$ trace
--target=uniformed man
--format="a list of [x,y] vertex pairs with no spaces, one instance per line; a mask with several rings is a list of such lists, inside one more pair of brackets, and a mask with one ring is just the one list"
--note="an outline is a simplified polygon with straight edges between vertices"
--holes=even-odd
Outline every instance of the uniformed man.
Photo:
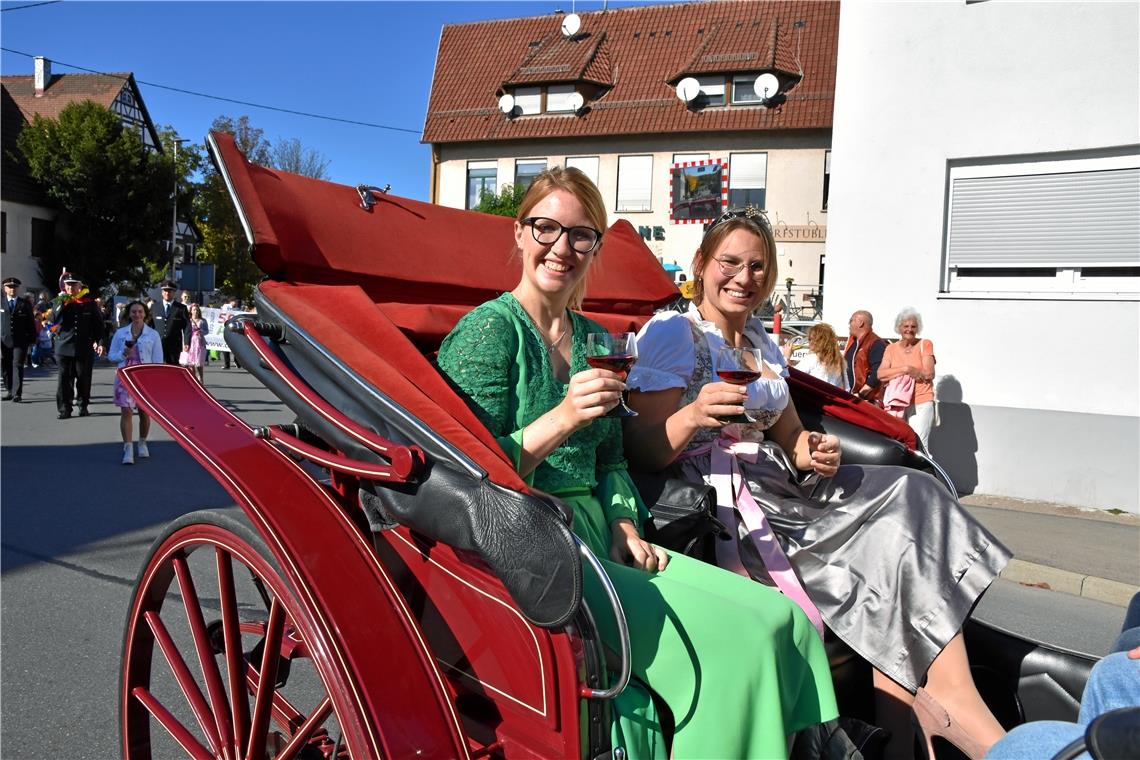
[[71,418],[74,401],[79,403],[79,416],[88,416],[92,374],[95,355],[102,355],[103,350],[100,340],[103,328],[103,318],[95,300],[85,294],[81,296],[83,284],[79,276],[73,273],[66,273],[63,278],[64,300],[58,311],[56,319],[56,357],[59,368],[57,394],[58,418],[63,419]]
[[31,305],[18,293],[22,283],[17,277],[9,277],[3,280],[4,296],[0,316],[0,343],[2,343],[2,375],[4,390],[3,400],[22,401],[22,387],[28,349],[35,343],[36,337],[35,321]]

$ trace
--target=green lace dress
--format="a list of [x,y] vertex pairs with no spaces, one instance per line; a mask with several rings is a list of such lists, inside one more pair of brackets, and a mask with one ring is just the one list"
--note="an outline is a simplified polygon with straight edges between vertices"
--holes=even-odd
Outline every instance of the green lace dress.
[[[628,517],[640,525],[647,514],[627,474],[619,419],[600,419],[574,434],[525,478],[527,482],[572,504],[575,532],[602,561],[623,602],[630,629],[634,673],[668,704],[674,724],[673,753],[676,758],[777,758],[786,756],[786,736],[808,725],[833,718],[837,713],[826,654],[817,633],[801,610],[776,591],[715,567],[674,553],[666,570],[653,574],[608,561],[611,521]],[[521,304],[509,293],[480,306],[464,317],[443,343],[437,361],[515,463],[519,464],[523,428],[562,401],[568,387],[555,377],[545,344]],[[615,746],[625,746],[631,758],[665,757],[665,747],[658,714],[644,689],[634,683],[616,702]],[[586,333],[605,330],[581,315],[572,312],[571,374],[587,369],[585,354]],[[607,640],[616,635],[597,586],[587,581],[586,596]]]

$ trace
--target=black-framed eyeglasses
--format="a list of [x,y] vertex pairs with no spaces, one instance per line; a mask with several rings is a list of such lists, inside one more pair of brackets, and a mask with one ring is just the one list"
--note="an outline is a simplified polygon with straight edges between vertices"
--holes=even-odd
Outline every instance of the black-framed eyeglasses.
[[566,234],[570,248],[576,252],[585,254],[593,251],[601,241],[602,234],[599,230],[586,226],[579,226],[567,227],[552,219],[544,217],[528,217],[521,220],[522,224],[530,226],[534,240],[543,245],[554,245],[562,235]]
[[[717,264],[722,275],[726,277],[734,277],[742,271],[746,265],[742,262],[737,261],[730,259],[716,258],[712,258]],[[756,280],[763,280],[766,267],[764,263],[757,261],[747,265],[751,277]]]

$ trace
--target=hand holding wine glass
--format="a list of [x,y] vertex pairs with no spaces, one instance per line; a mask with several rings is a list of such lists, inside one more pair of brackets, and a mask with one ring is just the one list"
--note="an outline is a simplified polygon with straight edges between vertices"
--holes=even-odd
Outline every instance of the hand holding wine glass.
[[[591,333],[587,336],[586,361],[591,367],[611,371],[621,375],[624,381],[637,358],[636,334],[631,332],[621,333]],[[622,396],[617,405],[603,416],[607,417],[632,417],[638,414],[626,405],[628,391],[623,391]]]
[[[735,385],[744,386],[761,377],[763,369],[763,361],[760,349],[752,347],[734,347],[726,344],[719,348],[717,354],[717,374],[722,381]],[[726,423],[748,424],[756,421],[744,413],[725,418]]]

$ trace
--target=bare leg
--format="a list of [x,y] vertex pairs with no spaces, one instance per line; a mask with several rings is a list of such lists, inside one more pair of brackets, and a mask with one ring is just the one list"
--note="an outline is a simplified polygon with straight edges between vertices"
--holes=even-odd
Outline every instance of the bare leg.
[[139,436],[140,440],[144,440],[148,439],[150,427],[150,416],[140,408],[138,411],[139,421]]
[[914,755],[914,735],[911,706],[914,698],[909,691],[878,670],[873,670],[873,684],[875,692],[875,723],[890,732],[891,738],[885,749],[884,760],[911,760]]
[[121,435],[123,443],[131,443],[133,434],[132,419],[132,410],[129,408],[121,408],[120,427]]
[[204,386],[204,365],[199,365],[195,371],[199,381]]
[[962,634],[959,632],[934,660],[928,670],[925,688],[967,733],[980,743],[988,747],[1004,736],[1006,732],[987,707],[977,690],[970,673],[968,657]]

